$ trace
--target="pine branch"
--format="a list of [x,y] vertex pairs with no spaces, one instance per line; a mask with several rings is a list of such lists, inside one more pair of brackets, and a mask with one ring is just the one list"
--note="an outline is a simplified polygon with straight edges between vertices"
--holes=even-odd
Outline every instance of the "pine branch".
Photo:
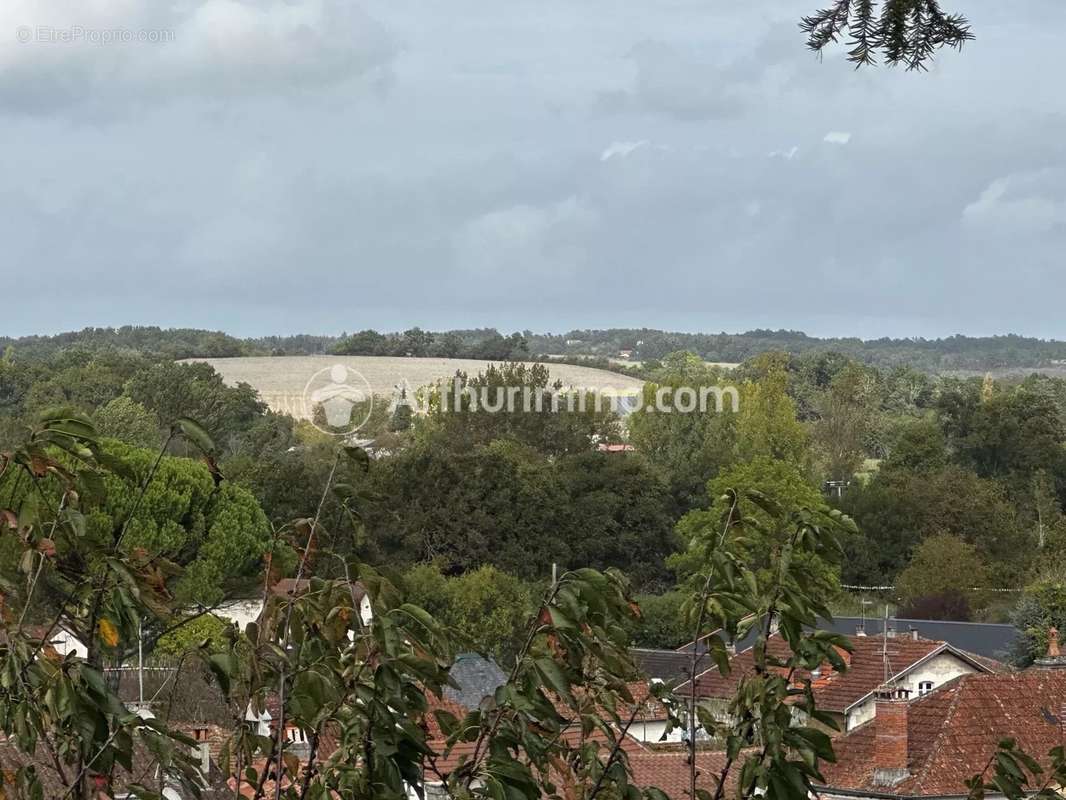
[[940,5],[940,0],[835,0],[832,4],[801,19],[800,27],[807,35],[807,47],[821,56],[827,47],[837,43],[847,35],[847,60],[859,67],[877,65],[879,54],[888,65],[905,64],[908,70],[926,70],[939,49],[945,47],[960,49],[964,43],[975,38],[967,19],[962,14],[945,14]]

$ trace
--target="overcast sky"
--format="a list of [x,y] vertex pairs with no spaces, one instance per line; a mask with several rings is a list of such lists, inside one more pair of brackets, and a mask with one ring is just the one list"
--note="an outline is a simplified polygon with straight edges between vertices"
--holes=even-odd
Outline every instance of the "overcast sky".
[[[1066,4],[1059,0],[945,0],[971,18],[978,39],[961,53],[943,52],[929,75],[882,69],[855,72],[836,52],[820,63],[805,50],[796,22],[815,0],[5,0],[0,5],[0,214],[2,334],[18,335],[124,323],[218,328],[240,335],[486,325],[560,332],[575,327],[643,326],[710,331],[786,327],[821,335],[891,336],[1018,333],[1066,339],[1066,126],[1061,54],[1066,46]],[[88,41],[114,27],[155,41]]]

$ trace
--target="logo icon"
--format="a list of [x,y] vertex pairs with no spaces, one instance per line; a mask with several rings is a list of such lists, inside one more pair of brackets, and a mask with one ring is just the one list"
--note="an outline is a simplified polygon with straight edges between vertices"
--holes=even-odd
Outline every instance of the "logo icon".
[[305,409],[309,414],[312,424],[321,431],[336,436],[349,436],[359,430],[368,420],[372,411],[373,395],[370,384],[362,374],[341,364],[334,364],[315,373],[305,387],[303,395]]

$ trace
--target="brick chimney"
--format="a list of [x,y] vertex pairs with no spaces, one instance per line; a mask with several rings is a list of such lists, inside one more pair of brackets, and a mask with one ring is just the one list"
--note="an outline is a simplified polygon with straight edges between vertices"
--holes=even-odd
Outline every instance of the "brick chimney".
[[1062,669],[1066,668],[1066,657],[1062,654],[1059,642],[1059,634],[1055,626],[1048,629],[1048,646],[1046,656],[1035,659],[1034,666],[1045,669]]
[[909,777],[908,760],[908,702],[904,699],[897,699],[888,688],[878,693],[876,704],[873,784],[883,787],[894,786]]

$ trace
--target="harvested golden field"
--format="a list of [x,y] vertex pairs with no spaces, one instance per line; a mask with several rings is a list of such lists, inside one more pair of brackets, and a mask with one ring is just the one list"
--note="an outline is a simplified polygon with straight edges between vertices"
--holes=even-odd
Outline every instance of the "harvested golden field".
[[[358,388],[368,386],[375,396],[391,397],[401,388],[413,391],[451,377],[459,370],[475,376],[493,362],[465,359],[380,357],[362,356],[280,356],[276,357],[253,357],[188,359],[208,363],[232,386],[242,381],[254,387],[270,408],[300,418],[308,418],[311,404],[305,402],[305,392],[311,383],[314,387],[330,380],[330,370],[341,365],[347,373],[342,382]],[[639,392],[644,381],[604,370],[587,367],[548,363],[552,378],[561,381],[565,387],[628,394]]]

